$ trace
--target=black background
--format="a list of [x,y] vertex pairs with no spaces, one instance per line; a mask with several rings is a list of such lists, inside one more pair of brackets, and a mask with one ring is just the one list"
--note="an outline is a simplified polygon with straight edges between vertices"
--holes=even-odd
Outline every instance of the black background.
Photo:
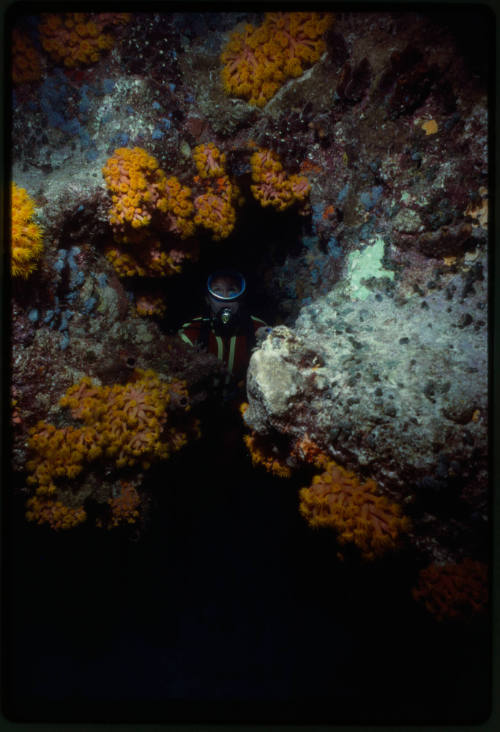
[[298,512],[298,491],[305,476],[282,480],[252,467],[240,435],[224,433],[224,423],[215,417],[201,439],[151,471],[145,484],[152,496],[150,521],[138,542],[128,532],[99,530],[86,525],[60,533],[26,523],[21,499],[10,501],[4,558],[4,714],[17,721],[265,721],[473,723],[489,716],[490,641],[488,623],[453,628],[436,622],[410,597],[417,571],[407,550],[370,564],[352,557],[340,563],[333,531],[310,529]]

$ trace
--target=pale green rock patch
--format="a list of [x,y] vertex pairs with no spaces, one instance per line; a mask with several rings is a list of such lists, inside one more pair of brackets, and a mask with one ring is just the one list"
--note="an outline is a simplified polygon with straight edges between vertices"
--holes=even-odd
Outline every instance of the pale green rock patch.
[[377,238],[374,244],[369,245],[362,250],[357,250],[350,253],[348,259],[347,279],[350,289],[351,299],[356,300],[365,300],[372,291],[362,284],[362,280],[367,280],[373,278],[382,278],[386,277],[393,281],[395,272],[383,268],[381,262],[384,255],[385,243],[381,238]]

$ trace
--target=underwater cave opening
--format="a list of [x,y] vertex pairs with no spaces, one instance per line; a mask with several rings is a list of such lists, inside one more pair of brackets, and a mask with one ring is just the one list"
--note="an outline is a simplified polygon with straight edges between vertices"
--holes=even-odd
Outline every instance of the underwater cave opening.
[[268,208],[264,208],[248,196],[238,213],[236,225],[230,236],[220,241],[212,241],[209,236],[200,238],[200,253],[197,261],[185,263],[182,273],[166,279],[165,286],[168,306],[164,316],[159,322],[163,331],[173,333],[186,321],[205,313],[206,282],[210,272],[225,268],[235,269],[243,274],[247,283],[246,303],[251,313],[263,319],[271,326],[282,322],[282,313],[280,309],[280,299],[284,296],[277,287],[275,278],[271,281],[273,268],[282,265],[287,255],[297,254],[302,249],[302,237],[310,225],[309,217],[301,216],[295,208],[281,212]]

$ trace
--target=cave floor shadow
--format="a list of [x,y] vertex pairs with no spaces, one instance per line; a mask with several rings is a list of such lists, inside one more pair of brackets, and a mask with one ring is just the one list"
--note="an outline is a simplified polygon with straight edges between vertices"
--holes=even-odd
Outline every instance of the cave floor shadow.
[[10,556],[9,653],[10,698],[14,707],[49,716],[55,705],[68,705],[69,719],[99,707],[126,719],[128,705],[205,700],[224,703],[262,701],[281,704],[285,720],[287,703],[303,702],[306,715],[323,710],[325,720],[357,721],[361,707],[364,721],[458,721],[479,718],[487,705],[487,643],[484,635],[440,629],[413,604],[410,594],[411,572],[396,559],[367,566],[338,562],[334,538],[329,532],[311,531],[298,512],[298,480],[276,478],[253,466],[239,434],[214,423],[201,439],[149,473],[146,485],[153,495],[150,522],[139,541],[112,532],[94,531],[56,535],[26,525],[18,515],[20,548]]

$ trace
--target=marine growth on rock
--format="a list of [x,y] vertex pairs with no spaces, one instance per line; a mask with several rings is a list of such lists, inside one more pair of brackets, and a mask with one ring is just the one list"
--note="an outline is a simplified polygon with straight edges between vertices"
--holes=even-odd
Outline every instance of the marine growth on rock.
[[35,211],[35,203],[26,190],[12,183],[11,188],[11,271],[13,276],[26,278],[37,268],[39,259],[43,250],[43,236],[41,227],[34,221]]
[[400,534],[405,533],[410,527],[409,519],[402,515],[401,507],[378,493],[376,483],[372,480],[361,481],[356,474],[341,467],[332,460],[325,465],[325,471],[314,477],[310,486],[300,490],[300,511],[311,527],[329,527],[335,530],[340,545],[351,543],[358,548],[363,558],[371,560],[396,547]]
[[247,23],[242,31],[234,31],[221,54],[222,76],[225,91],[229,94],[247,99],[251,105],[262,107],[270,100],[287,79],[300,76],[306,68],[318,60],[325,49],[323,35],[333,21],[333,15],[329,13],[285,12],[271,12],[266,14],[264,22],[257,28]]
[[[246,400],[246,468],[286,478],[285,485],[303,485],[298,500],[303,517],[335,546],[345,544],[370,560],[402,546],[409,547],[421,566],[458,566],[464,556],[484,556],[488,521],[488,131],[486,27],[479,45],[451,20],[447,25],[425,13],[296,11],[244,12],[234,12],[18,13],[12,26],[12,182],[11,208],[13,460],[18,476],[28,473],[29,520],[62,529],[78,525],[97,505],[102,526],[126,525],[144,512],[142,472],[192,440],[200,431],[183,398],[210,412],[226,404],[215,379],[224,380],[216,354],[182,346],[178,328],[205,307],[200,285],[219,264],[235,266],[246,276],[252,309],[268,323],[252,344],[246,379],[236,401]],[[444,613],[430,576],[422,575],[415,597],[433,612]]]

